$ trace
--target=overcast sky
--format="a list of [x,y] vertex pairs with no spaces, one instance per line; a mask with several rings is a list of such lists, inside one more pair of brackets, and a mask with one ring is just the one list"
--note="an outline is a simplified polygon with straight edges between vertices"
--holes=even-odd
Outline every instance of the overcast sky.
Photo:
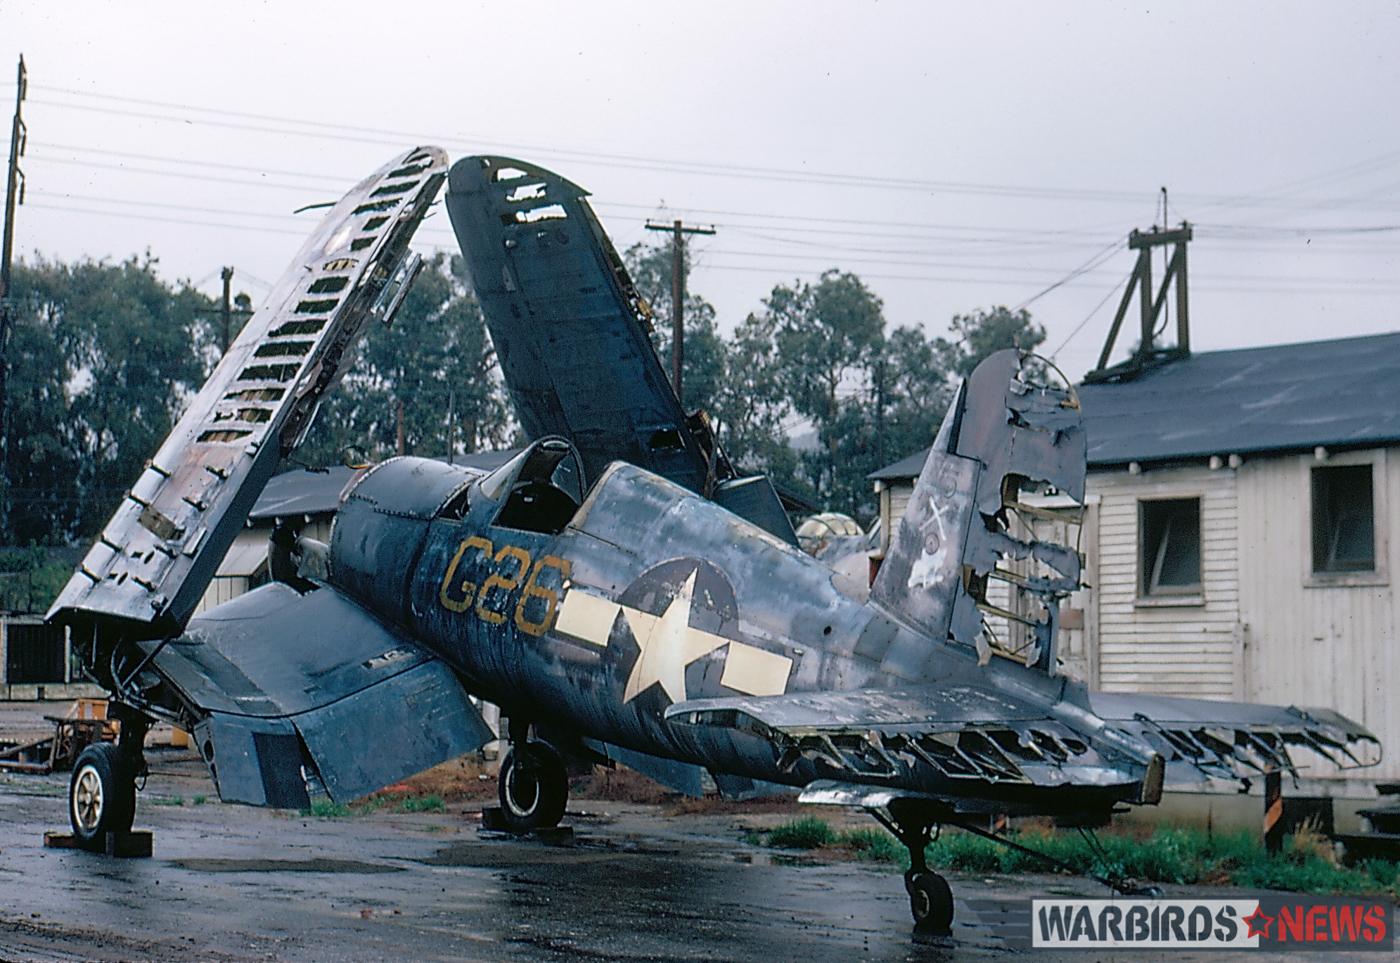
[[[28,200],[18,214],[17,249],[21,256],[122,258],[149,248],[168,278],[187,278],[215,294],[220,265],[236,266],[236,287],[259,299],[318,215],[290,213],[303,204],[332,199],[412,142],[441,144],[454,156],[501,152],[544,164],[586,187],[619,248],[643,238],[648,216],[716,225],[716,236],[699,240],[691,288],[713,301],[727,330],[775,286],[834,266],[861,274],[884,301],[887,321],[943,333],[952,315],[996,304],[1019,305],[1081,266],[1098,265],[1029,305],[1065,369],[1076,377],[1092,366],[1133,259],[1122,244],[1128,231],[1160,220],[1160,186],[1169,187],[1169,220],[1199,224],[1191,252],[1193,347],[1206,349],[1363,334],[1400,329],[1400,129],[1393,106],[1400,89],[1400,5],[1390,3],[976,3],[664,2],[329,4],[65,3],[0,1],[0,116],[11,113],[15,57],[24,52],[30,70]],[[454,247],[444,212],[419,232],[419,248]]]

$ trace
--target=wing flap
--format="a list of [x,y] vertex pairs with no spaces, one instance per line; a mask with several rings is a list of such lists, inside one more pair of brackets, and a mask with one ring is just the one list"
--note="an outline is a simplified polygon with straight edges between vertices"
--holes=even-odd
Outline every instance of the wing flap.
[[320,793],[342,803],[480,747],[494,737],[449,666],[333,589],[321,588],[304,595],[276,582],[248,593],[191,621],[186,634],[167,643],[146,642],[139,645],[150,658],[145,672],[155,672],[195,717],[194,732],[222,799],[229,801],[281,807],[301,807]]

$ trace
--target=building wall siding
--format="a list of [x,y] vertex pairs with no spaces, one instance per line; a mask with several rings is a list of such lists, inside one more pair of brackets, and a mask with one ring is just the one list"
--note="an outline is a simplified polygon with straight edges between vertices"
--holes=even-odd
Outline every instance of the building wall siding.
[[210,582],[195,610],[193,615],[199,615],[212,608],[249,591],[250,579],[241,576],[231,577],[215,576]]
[[[1095,663],[1098,687],[1110,691],[1134,691],[1202,698],[1229,699],[1239,695],[1238,664],[1242,641],[1239,614],[1238,577],[1237,499],[1234,472],[1201,468],[1151,469],[1138,476],[1122,472],[1090,473],[1087,490],[1098,499],[1096,514],[1097,544],[1088,548],[1096,554],[1096,581],[1090,602],[1098,630]],[[1203,604],[1153,606],[1139,600],[1139,498],[1201,497]]]
[[1381,766],[1355,773],[1361,780],[1400,779],[1400,699],[1395,698],[1400,671],[1400,638],[1397,634],[1396,537],[1400,529],[1400,461],[1394,448],[1337,456],[1328,463],[1361,459],[1375,462],[1373,478],[1377,495],[1377,556],[1382,584],[1316,585],[1311,577],[1311,491],[1308,470],[1317,463],[1310,454],[1247,461],[1239,470],[1241,552],[1248,561],[1240,573],[1240,598],[1246,624],[1243,666],[1246,694],[1251,701],[1332,708],[1366,726],[1380,738],[1386,754]]

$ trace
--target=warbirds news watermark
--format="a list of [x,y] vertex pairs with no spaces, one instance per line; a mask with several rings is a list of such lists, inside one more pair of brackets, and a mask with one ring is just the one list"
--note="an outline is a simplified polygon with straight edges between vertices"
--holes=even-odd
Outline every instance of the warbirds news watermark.
[[1216,949],[1393,951],[1395,943],[1390,905],[1372,900],[1275,894],[1245,899],[1200,899],[1032,900],[1032,946],[1039,948],[1088,949]]

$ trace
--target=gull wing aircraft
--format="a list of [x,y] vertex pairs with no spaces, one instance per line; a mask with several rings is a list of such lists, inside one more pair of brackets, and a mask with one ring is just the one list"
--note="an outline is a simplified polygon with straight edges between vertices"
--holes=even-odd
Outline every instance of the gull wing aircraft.
[[[488,473],[409,456],[378,463],[347,486],[327,545],[288,529],[273,534],[270,565],[277,581],[192,618],[196,602],[277,460],[296,446],[371,318],[390,322],[417,265],[407,243],[448,174],[443,152],[425,146],[404,153],[358,185],[330,211],[136,482],[48,615],[70,626],[87,674],[110,692],[121,741],[85,749],[69,783],[73,832],[93,849],[131,827],[146,728],[161,719],[191,730],[222,800],[282,808],[353,799],[493,739],[470,697],[498,703],[510,722],[498,785],[503,820],[519,832],[558,823],[567,802],[566,758],[630,758],[734,781],[794,786],[807,800],[865,807],[910,848],[907,883],[916,929],[946,933],[954,911],[948,884],[924,865],[924,848],[935,825],[974,826],[989,813],[1045,814],[1079,825],[1101,824],[1119,805],[1157,803],[1166,778],[1235,779],[1295,765],[1289,750],[1312,750],[1343,766],[1367,763],[1380,747],[1366,730],[1329,711],[1093,693],[1056,671],[1057,602],[1078,585],[1080,558],[1070,546],[1017,536],[1010,519],[1037,510],[1022,493],[1052,485],[1063,502],[1083,501],[1084,440],[1073,390],[1031,384],[1014,350],[992,355],[971,375],[950,407],[868,602],[842,595],[829,568],[715,496],[728,473],[717,447],[628,366],[655,358],[619,334],[615,382],[599,385],[593,416],[574,411],[578,388],[542,395],[550,417],[522,403],[522,421],[537,437],[508,463]],[[546,251],[581,243],[534,210],[555,201],[545,189],[501,220],[503,251]],[[523,292],[520,325],[563,323],[544,306],[551,270],[524,255],[508,262],[501,284]],[[569,357],[593,363],[564,327],[558,342],[536,336],[526,378],[538,364],[559,382]],[[582,246],[617,283],[616,260],[600,230],[589,229]],[[599,324],[607,319],[620,286],[600,292]],[[998,604],[994,584],[1011,584],[1020,602]],[[491,174],[487,191],[519,188]],[[584,258],[576,284],[593,283]]]

